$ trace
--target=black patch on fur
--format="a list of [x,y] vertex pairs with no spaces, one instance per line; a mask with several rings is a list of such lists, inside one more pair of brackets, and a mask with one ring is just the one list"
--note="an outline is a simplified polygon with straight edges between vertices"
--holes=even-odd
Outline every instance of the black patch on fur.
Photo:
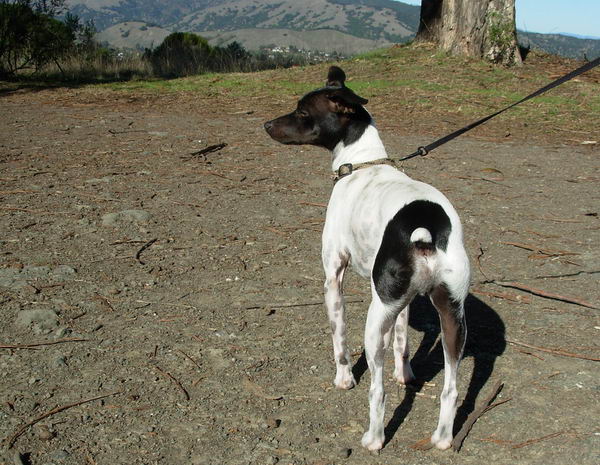
[[[389,303],[399,300],[407,291],[414,272],[414,253],[416,248],[422,253],[432,252],[436,249],[446,250],[451,229],[450,219],[439,204],[424,200],[418,200],[404,206],[387,225],[375,261],[372,274],[376,290],[381,300],[385,303]],[[422,242],[411,243],[410,238],[414,230],[421,227],[429,231],[432,237],[432,244]]]

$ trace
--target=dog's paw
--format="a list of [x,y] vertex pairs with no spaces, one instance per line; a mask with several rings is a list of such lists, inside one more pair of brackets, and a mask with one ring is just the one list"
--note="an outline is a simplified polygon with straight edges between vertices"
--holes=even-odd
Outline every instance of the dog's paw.
[[432,435],[431,439],[431,443],[437,448],[441,450],[446,450],[450,448],[452,444],[452,437],[442,437],[437,431]]
[[384,439],[383,436],[377,437],[368,430],[363,436],[361,442],[363,447],[371,451],[377,451],[383,448]]
[[393,377],[398,383],[404,385],[408,385],[413,383],[417,380],[411,368],[410,364],[405,364],[402,368],[398,369],[397,367],[394,371]]
[[352,389],[357,384],[354,377],[352,373],[348,371],[349,372],[338,372],[334,381],[335,387],[339,389],[346,390]]

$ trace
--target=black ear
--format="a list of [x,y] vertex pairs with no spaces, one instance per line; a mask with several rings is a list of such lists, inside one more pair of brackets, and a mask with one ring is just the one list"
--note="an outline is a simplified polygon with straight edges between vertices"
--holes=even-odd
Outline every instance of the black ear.
[[346,75],[342,69],[336,66],[330,66],[327,78],[326,86],[331,87],[344,87],[344,83],[346,79]]
[[350,89],[346,87],[340,89],[335,91],[328,95],[328,97],[331,101],[343,103],[347,106],[353,107],[357,106],[366,105],[368,102],[368,100],[361,97],[356,94]]
[[361,97],[356,94],[350,89],[346,87],[342,87],[342,88],[333,92],[327,96],[335,105],[335,111],[338,113],[355,113],[357,108],[368,103],[368,100]]

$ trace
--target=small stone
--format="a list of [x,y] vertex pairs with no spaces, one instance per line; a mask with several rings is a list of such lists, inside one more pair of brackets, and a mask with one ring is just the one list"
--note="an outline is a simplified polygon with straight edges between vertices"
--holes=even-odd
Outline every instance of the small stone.
[[101,218],[103,226],[114,226],[132,224],[132,223],[137,224],[148,222],[151,218],[151,214],[143,210],[126,210],[118,212],[105,214]]
[[70,455],[70,453],[64,450],[55,450],[51,455],[52,459],[54,460],[61,461],[67,459]]
[[352,453],[352,449],[344,447],[340,449],[339,453],[339,457],[343,459],[349,458]]
[[56,357],[52,362],[52,366],[54,369],[58,369],[67,367],[66,358],[66,357],[61,355],[61,356]]
[[77,273],[77,272],[73,267],[66,265],[59,265],[52,270],[52,274],[53,274],[58,277],[62,278],[66,278],[71,276]]
[[70,328],[64,327],[62,327],[55,331],[55,334],[54,334],[57,339],[63,338],[67,336],[72,332]]
[[273,418],[274,417],[268,417],[265,422],[268,428],[270,428],[274,429],[279,427],[281,423],[281,420]]
[[107,289],[106,293],[110,295],[117,295],[122,291],[116,287],[111,287]]
[[52,439],[55,437],[55,433],[51,431],[47,425],[42,424],[37,426],[36,432],[39,439],[47,441]]
[[33,309],[31,310],[24,310],[18,313],[16,320],[16,324],[21,326],[28,327],[33,326],[34,332],[38,333],[45,332],[49,332],[58,326],[58,316],[52,309]]

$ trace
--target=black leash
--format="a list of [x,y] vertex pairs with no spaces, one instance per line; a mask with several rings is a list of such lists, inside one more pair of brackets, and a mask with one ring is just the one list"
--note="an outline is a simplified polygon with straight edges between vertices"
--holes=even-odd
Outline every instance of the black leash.
[[589,62],[582,66],[534,92],[522,99],[494,113],[464,127],[446,136],[441,138],[426,146],[421,146],[413,153],[398,160],[400,161],[407,160],[417,156],[425,156],[432,150],[450,141],[464,133],[480,125],[515,106],[520,104],[545,92],[595,67],[600,64],[600,56],[594,60]]

